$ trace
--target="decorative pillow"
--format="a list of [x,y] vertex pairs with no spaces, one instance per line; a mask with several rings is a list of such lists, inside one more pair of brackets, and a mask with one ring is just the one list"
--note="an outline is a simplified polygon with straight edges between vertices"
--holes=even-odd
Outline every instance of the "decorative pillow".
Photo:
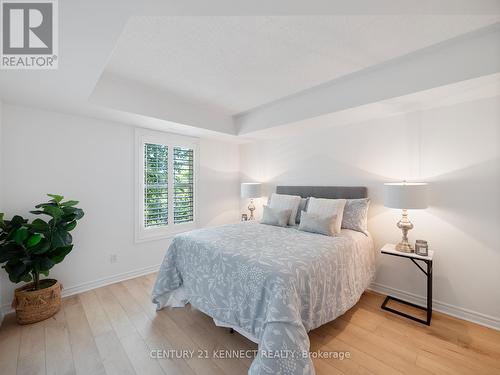
[[336,234],[340,233],[343,213],[346,200],[344,199],[331,199],[315,198],[311,197],[308,202],[307,211],[308,213],[315,214],[323,218],[335,217],[335,219],[332,223],[332,232]]
[[335,233],[333,232],[334,224],[336,220],[336,215],[331,217],[322,217],[316,214],[312,214],[306,211],[302,211],[301,218],[298,230],[321,234],[329,236],[333,236]]
[[277,226],[286,227],[289,221],[292,212],[290,209],[279,211],[273,209],[268,206],[264,205],[263,208],[263,214],[261,222],[263,224],[273,225]]
[[301,198],[295,221],[296,224],[299,224],[301,219],[301,215],[303,211],[306,211],[307,204],[308,202],[308,198]]
[[292,226],[295,225],[296,218],[298,209],[300,204],[301,198],[300,196],[286,195],[273,193],[270,200],[269,207],[276,211],[291,210],[291,214],[289,220],[288,225]]
[[368,214],[368,210],[370,202],[370,198],[364,198],[362,199],[348,199],[345,206],[343,215],[342,224],[342,228],[347,229],[358,231],[364,233],[368,236],[367,224]]

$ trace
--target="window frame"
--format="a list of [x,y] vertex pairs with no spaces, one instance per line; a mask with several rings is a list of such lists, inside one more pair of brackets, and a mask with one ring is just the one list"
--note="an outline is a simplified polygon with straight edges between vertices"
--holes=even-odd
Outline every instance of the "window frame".
[[[163,132],[144,129],[136,127],[135,132],[135,221],[135,242],[141,242],[169,238],[176,234],[198,228],[198,181],[199,159],[199,139]],[[144,190],[145,186],[144,179],[144,147],[145,143],[160,144],[168,147],[168,224],[164,226],[146,228],[144,225]],[[173,162],[174,164],[173,151],[174,147],[183,147],[193,149],[193,196],[194,200],[193,211],[193,221],[186,223],[174,223],[174,197]]]

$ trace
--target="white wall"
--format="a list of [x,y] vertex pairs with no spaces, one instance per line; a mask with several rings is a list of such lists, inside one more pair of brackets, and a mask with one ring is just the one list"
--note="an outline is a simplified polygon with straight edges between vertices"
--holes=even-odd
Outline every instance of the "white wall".
[[[409,212],[416,227],[410,234],[411,239],[426,238],[435,250],[434,293],[437,308],[500,328],[500,296],[496,290],[500,284],[500,237],[498,229],[500,220],[499,97],[352,125],[306,132],[292,137],[257,142],[240,146],[233,144],[207,140],[200,140],[200,223],[205,227],[238,220],[240,169],[242,180],[266,182],[268,192],[277,184],[346,185],[366,185],[372,199],[369,226],[378,246],[400,240],[400,231],[394,226],[401,213],[381,206],[382,182],[405,179],[431,181],[432,201],[429,210]],[[135,244],[133,239],[134,175],[134,129],[121,124],[4,104],[0,119],[0,187],[0,207],[9,216],[15,213],[25,213],[45,198],[44,193],[61,193],[72,199],[80,200],[86,214],[74,232],[75,249],[64,262],[53,269],[51,276],[59,279],[69,291],[94,286],[93,282],[116,275],[120,277],[152,269],[161,262],[169,241],[163,240]],[[425,295],[423,275],[410,263],[398,258],[379,257],[376,287],[393,292],[392,288],[418,296]],[[0,277],[4,310],[10,305],[13,287],[2,270]],[[112,264],[108,261],[110,254],[117,254],[118,261]]]
[[[94,285],[94,281],[116,275],[131,275],[137,272],[151,270],[160,263],[170,240],[151,241],[138,244],[134,243],[134,128],[124,125],[92,119],[4,104],[3,140],[2,153],[5,162],[2,177],[4,207],[8,217],[16,213],[26,214],[36,204],[46,199],[45,193],[57,193],[79,201],[86,214],[73,233],[75,248],[63,263],[54,267],[51,276],[60,280],[67,290],[74,291]],[[202,227],[237,221],[239,212],[239,160],[238,145],[202,139],[199,146],[200,164],[199,178],[200,184],[199,221]],[[14,284],[3,281],[3,293],[4,309],[11,300]],[[110,263],[110,254],[117,254],[117,263]]]
[[[410,240],[426,239],[435,251],[434,278],[434,298],[438,309],[500,328],[500,295],[497,290],[500,283],[500,197],[500,166],[499,157],[500,129],[499,97],[488,99],[347,126],[311,131],[285,138],[262,141],[241,146],[240,161],[242,180],[267,182],[269,192],[277,184],[302,185],[363,185],[368,187],[372,203],[369,225],[378,249],[383,243],[400,241],[401,232],[394,226],[401,215],[398,210],[385,209],[382,205],[383,181],[420,180],[431,182],[431,207],[426,210],[409,212],[416,229],[410,232]],[[396,257],[379,256],[376,286],[379,290],[394,292],[393,287],[406,297],[425,296],[425,276],[410,262]]]

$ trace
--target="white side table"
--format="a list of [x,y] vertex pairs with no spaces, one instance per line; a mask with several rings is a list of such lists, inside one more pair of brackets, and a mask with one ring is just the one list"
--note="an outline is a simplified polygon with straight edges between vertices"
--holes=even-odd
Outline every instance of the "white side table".
[[[410,259],[427,277],[427,306],[425,307],[391,296],[387,296],[380,308],[427,325],[430,325],[432,316],[432,279],[433,257],[433,251],[429,250],[428,256],[421,256],[414,253],[405,253],[396,250],[394,244],[386,244],[381,248],[381,253],[384,254]],[[419,309],[426,311],[427,315],[426,320],[415,317],[386,306],[390,299]],[[427,267],[426,271],[417,261],[417,260],[425,263]]]

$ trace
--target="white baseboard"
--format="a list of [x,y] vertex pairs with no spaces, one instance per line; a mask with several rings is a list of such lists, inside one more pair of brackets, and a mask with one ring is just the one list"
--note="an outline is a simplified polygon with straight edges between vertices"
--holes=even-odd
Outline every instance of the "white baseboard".
[[[65,297],[84,292],[93,289],[126,280],[152,273],[158,271],[160,265],[155,265],[146,267],[107,277],[73,286],[63,289],[62,296]],[[484,326],[500,331],[500,318],[498,318],[442,302],[434,299],[433,302],[433,310]],[[397,289],[377,283],[372,283],[368,289],[386,295],[391,295],[417,304],[424,305],[426,300],[425,297]],[[9,304],[4,304],[0,309],[0,325],[5,315],[14,311]]]
[[[461,319],[468,321],[497,330],[500,330],[500,318],[494,317],[467,309],[456,306],[433,299],[433,310]],[[377,283],[372,283],[369,288],[371,290],[385,295],[389,295],[417,304],[424,306],[427,302],[425,297],[397,289]]]
[[[160,264],[146,267],[102,278],[66,288],[63,288],[62,293],[62,297],[66,297],[93,289],[101,287],[122,281],[134,278],[155,272],[159,270]],[[0,325],[5,315],[14,311],[10,305],[11,304],[3,304],[0,309]]]

